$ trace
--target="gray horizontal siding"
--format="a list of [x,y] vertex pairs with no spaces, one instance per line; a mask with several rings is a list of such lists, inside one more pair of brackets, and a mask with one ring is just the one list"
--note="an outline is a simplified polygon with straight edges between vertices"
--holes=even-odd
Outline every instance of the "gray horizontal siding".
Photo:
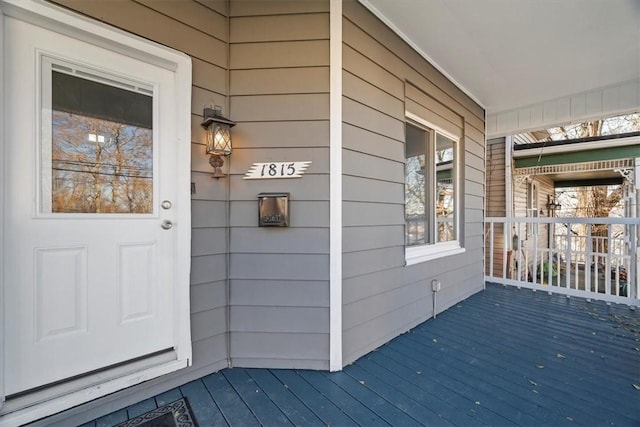
[[329,288],[326,280],[264,280],[260,281],[233,279],[231,285],[232,290],[231,297],[231,304],[238,306],[260,306],[283,307],[329,307]]
[[343,44],[343,67],[350,72],[380,89],[400,100],[404,100],[404,81],[385,69],[384,64],[380,65],[347,44]]
[[404,183],[404,162],[391,162],[387,159],[349,150],[343,150],[343,174],[353,176],[393,182],[400,183]]
[[345,227],[343,234],[343,252],[346,254],[352,252],[357,252],[372,249],[376,249],[385,248],[391,246],[402,246],[404,243],[404,224],[399,225],[392,225],[356,227]]
[[345,228],[367,226],[404,225],[404,204],[371,203],[361,202],[351,202],[345,201],[343,204],[343,225]]
[[382,90],[371,83],[357,76],[346,71],[343,71],[342,76],[343,88],[344,86],[343,95],[346,97],[376,110],[383,111],[401,121],[404,121],[404,102],[402,98],[399,99]]
[[191,316],[192,340],[194,341],[198,341],[206,339],[216,335],[223,334],[226,332],[226,309],[214,309],[196,313]]
[[191,284],[194,285],[215,281],[226,280],[226,254],[219,254],[217,255],[212,255],[196,256],[192,257],[191,266]]
[[226,308],[226,280],[210,282],[190,286],[190,294],[191,312],[196,313],[208,310]]
[[329,254],[329,237],[326,228],[303,228],[299,227],[282,229],[278,228],[264,228],[256,230],[254,227],[234,228],[231,232],[231,251],[234,253],[263,253],[267,254],[271,253],[304,254]]
[[272,68],[297,67],[329,66],[329,42],[324,40],[313,40],[311,41],[273,42],[268,44],[264,43],[251,43],[235,44],[230,47],[231,68],[234,70],[245,69]]
[[[327,333],[312,333],[308,332],[294,333],[234,332],[232,343],[232,352],[234,356],[234,362],[241,362],[249,367],[259,367],[263,364],[267,364],[272,367],[271,363],[273,359],[281,360],[283,366],[292,365],[297,361],[297,368],[308,366],[313,369],[328,365],[327,359],[329,339]],[[256,347],[260,348],[260,353],[256,352]]]
[[231,73],[231,95],[284,94],[289,94],[296,93],[300,94],[311,93],[325,93],[329,84],[329,67],[307,67],[305,68],[285,68],[236,70]]
[[366,353],[376,348],[413,327],[414,319],[420,319],[420,322],[425,320],[432,316],[431,303],[427,298],[420,300],[415,300],[393,311],[380,311],[381,314],[365,323],[360,324],[346,330],[343,335],[343,346],[347,345],[352,348],[353,354]]
[[[192,172],[191,177],[192,186],[195,188],[195,193],[191,194],[192,201],[216,201],[225,202],[226,184],[223,180],[213,180],[212,177],[213,171],[210,167],[209,170],[200,172],[196,171]],[[192,158],[192,163],[196,162],[196,160]],[[204,148],[202,148],[202,156],[204,153]],[[207,221],[204,217],[202,220]],[[200,159],[197,162],[202,162]],[[199,218],[194,218],[199,221]]]
[[220,94],[224,94],[226,89],[226,69],[219,65],[212,64],[196,58],[192,58],[192,71],[193,75],[192,77],[194,84],[197,84],[197,87],[203,89]]
[[227,26],[226,13],[223,11],[216,11],[216,9],[207,7],[209,5],[188,1],[179,2],[163,0],[136,0],[137,2],[146,6],[189,26],[196,28],[200,31],[218,39],[223,41],[226,40]]
[[241,149],[254,148],[283,148],[296,147],[296,148],[329,146],[329,125],[328,121],[278,121],[274,122],[252,122],[243,123],[241,127],[236,126],[233,130],[233,141],[234,145]]
[[404,204],[404,183],[398,182],[381,181],[367,178],[349,176],[345,175],[343,178],[343,200],[348,201],[355,201],[366,202],[383,203]]
[[[253,305],[249,306],[245,306],[234,304],[231,310],[231,318],[232,332],[251,332],[271,334],[274,333],[299,333],[322,334],[326,334],[326,325],[329,321],[329,313],[326,307],[308,307],[259,306]],[[292,319],[296,319],[295,323]]]
[[230,274],[233,279],[274,280],[280,279],[285,280],[328,280],[329,264],[329,255],[299,254],[235,254],[231,259],[231,267]]
[[[324,368],[328,366],[329,315],[328,302],[329,252],[329,27],[328,2],[250,1],[231,2],[230,68],[231,118],[239,124],[233,129],[234,154],[230,160],[231,284],[231,356],[233,366],[255,367],[266,366]],[[288,228],[258,228],[258,194],[265,192],[290,192],[290,224]],[[312,161],[302,178],[288,179],[244,180],[243,176],[255,162]]]
[[[156,6],[155,1],[149,3],[150,7],[129,0],[118,0],[117,3],[111,2],[88,2],[84,0],[57,0],[58,3],[102,21],[181,51],[191,56],[222,67],[226,67],[226,44],[225,37],[218,38],[199,30],[195,24],[181,22],[170,15],[165,15],[162,9],[158,11],[151,8]],[[179,15],[178,19],[183,18],[188,13],[191,19],[198,15],[205,19],[209,20],[209,28],[214,22],[225,28],[226,19],[217,12],[203,5],[196,3],[192,5],[185,2],[184,9],[189,11]],[[190,12],[197,9],[197,13]],[[166,2],[159,2],[161,5]]]
[[221,247],[220,243],[225,241],[227,232],[225,228],[220,227],[216,228],[204,228],[194,229],[192,233],[191,246],[191,253],[193,257],[197,257],[205,255],[210,255],[225,254],[226,252],[225,248]]
[[343,278],[348,279],[348,278],[388,269],[400,265],[404,264],[404,246],[397,246],[393,247],[387,247],[379,249],[372,249],[362,250],[355,252],[343,253]]
[[233,43],[279,41],[329,39],[329,14],[325,12],[314,14],[309,13],[301,14],[285,14],[277,15],[270,13],[265,15],[255,16],[234,16],[233,23],[230,36]]
[[[343,125],[343,149],[364,153],[379,157],[404,163],[404,145],[403,141],[383,136],[372,132],[369,129],[361,128],[345,123]],[[344,167],[352,167],[349,165],[344,165]]]
[[233,98],[231,110],[231,116],[236,122],[263,121],[286,121],[309,120],[328,120],[329,108],[329,94],[288,94],[286,95],[278,95],[238,96]]
[[381,315],[379,313],[389,313],[399,311],[415,302],[421,301],[424,303],[431,301],[430,283],[426,283],[423,279],[413,283],[409,283],[401,287],[395,288],[368,298],[355,301],[345,305],[350,310],[346,310],[343,319],[343,323],[346,329],[351,329],[360,325],[365,326]]
[[266,1],[262,0],[242,0],[240,1],[235,1],[231,3],[231,14],[238,17],[245,16],[277,15],[300,14],[306,13],[329,12],[329,3],[325,0],[307,0],[303,1],[277,0]]
[[343,110],[343,120],[347,123],[399,141],[404,141],[404,122],[396,118],[399,114],[403,114],[404,109],[393,112],[393,116],[386,114],[368,106],[360,103],[349,98],[344,97],[342,106]]
[[[437,278],[443,285],[438,311],[482,288],[484,185],[484,111],[356,1],[345,1],[343,25],[343,200],[343,362],[347,363],[433,315],[430,281]],[[444,129],[461,136],[460,146],[461,166],[459,188],[461,226],[459,230],[465,253],[405,267],[404,228],[404,134],[405,109],[415,113]]]
[[210,227],[226,227],[226,213],[227,205],[225,201],[205,200],[192,200],[192,225],[194,229]]

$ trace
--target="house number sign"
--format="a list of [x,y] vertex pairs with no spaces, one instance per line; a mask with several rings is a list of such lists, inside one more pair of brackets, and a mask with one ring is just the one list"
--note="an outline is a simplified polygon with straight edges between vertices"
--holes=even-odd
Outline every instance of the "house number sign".
[[310,161],[297,161],[295,162],[279,162],[259,163],[255,163],[252,165],[242,179],[265,179],[288,178],[301,178],[308,167],[312,162]]

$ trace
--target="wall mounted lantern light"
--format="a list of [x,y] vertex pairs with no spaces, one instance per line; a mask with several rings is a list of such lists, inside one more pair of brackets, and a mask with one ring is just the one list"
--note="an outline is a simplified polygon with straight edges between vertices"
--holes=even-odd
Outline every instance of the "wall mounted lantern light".
[[552,214],[561,209],[562,205],[558,202],[556,200],[554,196],[550,195],[548,195],[548,199],[546,207],[550,214]]
[[206,131],[206,154],[210,154],[209,164],[214,168],[213,178],[220,178],[225,176],[221,169],[224,164],[223,156],[227,156],[231,154],[232,148],[230,128],[237,124],[221,115],[221,107],[215,106],[212,108],[204,108],[203,115],[204,119],[201,124]]

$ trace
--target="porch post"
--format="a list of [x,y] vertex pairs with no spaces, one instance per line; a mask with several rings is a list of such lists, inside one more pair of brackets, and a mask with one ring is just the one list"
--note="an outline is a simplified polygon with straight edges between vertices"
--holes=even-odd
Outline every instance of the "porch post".
[[[633,227],[632,240],[631,242],[635,263],[633,261],[629,264],[632,270],[627,278],[628,290],[628,297],[633,298],[638,298],[638,279],[637,275],[640,270],[640,260],[638,256],[640,252],[639,230],[640,226],[636,224],[631,227]],[[635,158],[635,164],[634,173],[630,175],[633,177],[632,187],[634,195],[633,199],[633,203],[635,206],[635,219],[640,218],[640,203],[638,203],[640,199],[640,158]]]
[[[512,185],[513,175],[512,164],[513,158],[512,154],[513,144],[513,136],[505,136],[505,174],[504,178],[505,182],[505,217],[510,219],[514,216],[513,207],[513,183]],[[507,230],[506,227],[503,231],[504,243],[505,247],[510,247],[512,238],[511,237],[511,229]]]
[[342,230],[342,0],[330,0],[330,7],[330,232],[330,305],[329,312],[330,316],[329,339],[329,365],[330,371],[338,371],[342,369]]

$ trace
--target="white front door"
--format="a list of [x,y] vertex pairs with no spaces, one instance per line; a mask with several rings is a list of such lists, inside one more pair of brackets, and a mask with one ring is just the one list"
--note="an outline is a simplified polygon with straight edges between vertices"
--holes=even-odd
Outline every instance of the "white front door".
[[177,113],[171,103],[175,97],[175,74],[170,70],[15,19],[5,20],[4,77],[4,155],[3,174],[4,210],[1,217],[4,230],[4,352],[5,396],[13,395],[174,348],[174,297],[176,181],[176,130],[171,117]]

